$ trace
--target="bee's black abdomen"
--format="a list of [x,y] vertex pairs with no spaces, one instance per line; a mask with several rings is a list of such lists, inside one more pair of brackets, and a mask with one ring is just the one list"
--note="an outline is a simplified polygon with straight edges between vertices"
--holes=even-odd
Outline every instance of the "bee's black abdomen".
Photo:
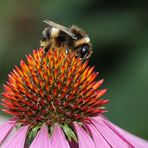
[[43,37],[43,41],[49,39],[50,39],[51,33],[51,27],[46,28],[44,29],[42,35],[43,33],[42,39]]
[[58,46],[61,46],[62,43],[63,45],[66,40],[66,33],[62,31],[59,31],[59,35],[55,38],[55,41]]
[[57,46],[61,47],[59,46],[67,45],[69,47],[73,47],[74,41],[74,39],[66,34],[66,33],[60,30],[58,35],[55,39],[55,41],[57,45]]

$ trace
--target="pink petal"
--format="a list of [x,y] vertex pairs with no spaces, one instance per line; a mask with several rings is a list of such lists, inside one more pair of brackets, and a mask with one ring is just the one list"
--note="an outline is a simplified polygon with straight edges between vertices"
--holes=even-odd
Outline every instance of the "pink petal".
[[11,145],[11,148],[24,148],[24,145],[27,133],[28,129],[28,126],[24,126],[20,128],[13,136],[14,137],[10,137],[12,138],[2,147],[5,148],[10,148]]
[[97,129],[106,140],[109,144],[110,145],[112,146],[110,147],[116,148],[120,148],[122,145],[122,148],[126,148],[129,147],[129,144],[128,144],[122,139],[110,128],[101,120],[101,118],[100,116],[100,120],[95,120],[95,118],[91,118],[91,121]]
[[73,123],[76,130],[77,135],[78,139],[79,148],[95,148],[95,145],[93,141],[86,131],[76,122]]
[[49,137],[48,130],[47,126],[43,126],[40,130],[35,138],[32,143],[30,147],[31,148],[51,148],[51,144],[49,140]]
[[148,141],[144,140],[143,139],[133,135],[130,133],[120,128],[114,124],[109,121],[105,119],[103,119],[105,123],[106,124],[116,132],[118,133],[116,134],[120,134],[118,135],[122,137],[121,138],[125,139],[134,145],[134,147],[143,148],[148,148]]
[[86,127],[90,130],[92,136],[95,144],[95,148],[110,148],[110,146],[104,138],[96,128],[93,124],[89,123],[86,123]]
[[15,122],[14,122],[10,120],[8,121],[4,124],[1,126],[0,127],[0,146],[2,143],[11,131],[15,125]]
[[61,128],[57,123],[54,127],[53,133],[51,138],[51,142],[52,148],[70,148],[70,147],[67,140],[66,139],[64,134]]

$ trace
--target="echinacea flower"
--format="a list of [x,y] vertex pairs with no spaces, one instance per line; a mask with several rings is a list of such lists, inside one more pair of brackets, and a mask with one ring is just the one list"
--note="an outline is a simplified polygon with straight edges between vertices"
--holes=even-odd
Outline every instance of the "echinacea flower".
[[[88,67],[88,61],[82,62],[82,60],[78,57],[72,51],[67,54],[64,49],[55,49],[50,49],[46,55],[44,54],[42,49],[34,50],[32,55],[26,56],[26,63],[22,60],[20,63],[20,67],[16,66],[12,72],[9,75],[8,81],[4,87],[3,99],[1,99],[3,111],[14,116],[7,122],[0,126],[0,147],[5,148],[83,148],[128,148],[126,147],[135,148],[133,147],[142,148],[148,148],[148,142],[127,132],[110,122],[103,114],[106,111],[104,105],[109,102],[101,97],[106,93],[106,89],[99,89],[103,82],[103,80],[96,81],[95,79],[99,73],[94,72],[94,67]],[[12,130],[16,128],[16,131]]]

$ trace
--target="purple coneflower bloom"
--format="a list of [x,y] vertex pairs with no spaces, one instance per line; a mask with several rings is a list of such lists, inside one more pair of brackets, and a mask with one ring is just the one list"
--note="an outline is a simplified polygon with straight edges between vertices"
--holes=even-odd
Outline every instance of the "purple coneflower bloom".
[[98,73],[94,72],[94,67],[88,67],[88,61],[84,62],[72,52],[68,54],[65,53],[65,49],[50,49],[46,56],[43,56],[43,49],[33,51],[33,55],[26,56],[26,63],[23,61],[20,62],[20,68],[16,66],[12,72],[9,75],[8,81],[4,87],[3,99],[2,100],[3,111],[14,116],[7,122],[0,126],[0,147],[5,148],[79,148],[125,148],[129,147],[132,148],[148,148],[148,142],[125,131],[112,123],[102,115],[107,110],[102,106],[109,102],[101,98],[106,93],[106,89],[99,89],[104,80],[95,81],[95,79]]

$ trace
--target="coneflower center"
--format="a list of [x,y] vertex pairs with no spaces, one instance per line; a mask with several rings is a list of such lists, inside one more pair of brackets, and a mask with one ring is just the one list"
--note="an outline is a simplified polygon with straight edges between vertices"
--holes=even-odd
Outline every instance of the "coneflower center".
[[28,55],[26,58],[27,62],[21,61],[20,64],[20,68],[16,66],[14,70],[10,73],[8,82],[4,87],[5,91],[3,94],[4,98],[1,104],[6,108],[2,109],[7,113],[15,115],[18,122],[23,124],[27,124],[36,125],[45,123],[48,125],[52,125],[56,123],[63,124],[69,124],[74,121],[78,121],[80,122],[88,117],[101,113],[105,111],[101,106],[105,104],[109,101],[105,100],[99,98],[107,91],[98,89],[103,82],[103,80],[95,81],[95,79],[98,73],[94,72],[94,67],[89,67],[87,61],[83,62],[72,52],[66,55],[65,49],[50,49],[46,56],[43,56],[43,50],[41,49],[39,50],[35,50],[32,55]]

